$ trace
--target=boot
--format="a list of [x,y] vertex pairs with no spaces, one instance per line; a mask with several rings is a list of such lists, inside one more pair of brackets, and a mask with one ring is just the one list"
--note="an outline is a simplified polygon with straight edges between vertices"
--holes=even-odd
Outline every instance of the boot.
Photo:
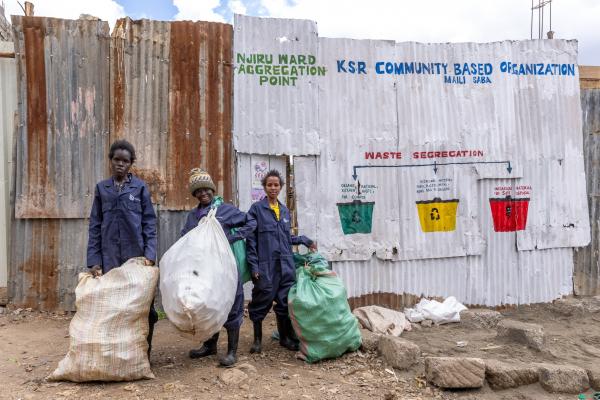
[[236,356],[239,338],[239,334],[240,330],[239,328],[227,329],[228,339],[228,347],[226,356],[220,359],[220,365],[226,367],[232,367],[237,361],[237,356]]
[[148,321],[149,325],[149,329],[147,337],[148,346],[147,355],[149,360],[151,359],[150,358],[152,347],[153,334],[155,325],[158,321],[158,315],[156,311],[153,306],[152,306],[149,312]]
[[204,342],[200,349],[195,349],[189,351],[189,357],[193,359],[205,357],[216,354],[217,352],[217,345],[219,333],[217,333],[211,337],[211,338]]
[[291,322],[291,320],[288,316],[287,321],[289,335],[288,336],[291,341],[295,343],[295,345],[299,347],[300,342],[293,328],[293,326]]
[[253,321],[254,335],[254,341],[252,346],[251,347],[250,352],[251,354],[256,353],[261,353],[262,349],[262,321]]
[[147,354],[149,360],[150,358],[152,346],[152,343],[154,327],[155,324],[154,323],[150,323],[149,326],[149,332],[147,337],[148,347]]
[[281,346],[289,350],[294,351],[298,351],[299,347],[298,343],[291,339],[291,335],[292,337],[291,322],[287,315],[276,315],[277,319],[277,325],[280,338],[279,342]]

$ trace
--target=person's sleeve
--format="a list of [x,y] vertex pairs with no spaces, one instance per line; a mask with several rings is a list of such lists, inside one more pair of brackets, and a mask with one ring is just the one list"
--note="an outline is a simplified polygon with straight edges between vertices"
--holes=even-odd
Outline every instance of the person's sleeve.
[[156,226],[157,218],[154,209],[152,205],[150,193],[147,187],[144,185],[142,192],[142,235],[144,243],[144,257],[152,261],[156,262],[157,235],[156,230]]
[[245,239],[255,231],[256,227],[256,219],[248,217],[248,214],[241,211],[235,207],[231,206],[230,215],[229,219],[231,222],[231,227],[236,228],[228,237],[230,243],[234,243],[235,241]]
[[314,243],[312,240],[305,236],[301,236],[291,235],[291,239],[292,245],[299,245],[301,244],[307,247],[309,247]]
[[181,231],[180,237],[182,237],[186,234],[192,229],[193,229],[192,221],[193,217],[193,211],[189,213],[188,213],[185,224],[182,230]]
[[99,192],[96,185],[94,199],[90,215],[88,234],[87,263],[88,268],[97,265],[102,265],[101,235],[102,215],[102,204]]
[[257,218],[255,210],[251,207],[249,211],[246,215],[247,223],[254,227],[252,231],[246,237],[246,256],[248,265],[250,269],[251,274],[258,273],[258,230],[256,229],[257,225]]

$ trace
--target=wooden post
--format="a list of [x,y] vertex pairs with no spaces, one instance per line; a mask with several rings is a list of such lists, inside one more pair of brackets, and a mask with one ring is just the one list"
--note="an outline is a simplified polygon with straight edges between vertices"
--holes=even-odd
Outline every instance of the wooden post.
[[25,15],[28,16],[34,16],[34,4],[28,1],[26,1],[25,4]]

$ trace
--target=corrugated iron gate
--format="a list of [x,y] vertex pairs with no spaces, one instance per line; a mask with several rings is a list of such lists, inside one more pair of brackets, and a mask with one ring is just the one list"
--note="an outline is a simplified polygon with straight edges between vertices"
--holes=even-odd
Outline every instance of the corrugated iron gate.
[[226,24],[202,22],[170,22],[118,20],[111,38],[107,22],[33,17],[13,17],[20,119],[16,137],[16,172],[9,287],[11,301],[18,306],[50,310],[73,310],[77,275],[84,268],[87,242],[87,224],[95,183],[108,174],[107,152],[111,141],[123,137],[133,143],[139,156],[134,171],[149,183],[159,217],[159,254],[163,252],[177,239],[185,213],[194,203],[187,191],[188,170],[199,165],[209,170],[220,192],[228,202],[233,200],[233,166],[231,133],[232,75],[232,26]]

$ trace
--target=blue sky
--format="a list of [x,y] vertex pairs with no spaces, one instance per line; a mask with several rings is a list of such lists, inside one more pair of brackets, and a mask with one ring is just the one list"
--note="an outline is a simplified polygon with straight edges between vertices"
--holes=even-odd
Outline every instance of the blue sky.
[[127,15],[134,19],[146,18],[160,20],[173,20],[178,11],[178,10],[171,1],[159,0],[148,0],[144,1],[134,0],[119,0],[118,3],[122,5],[126,14]]
[[[462,0],[458,1],[438,0],[417,1],[413,0],[83,0],[34,0],[36,15],[67,18],[78,18],[81,13],[90,14],[108,21],[112,27],[117,19],[126,16],[136,19],[147,18],[162,20],[200,20],[232,23],[234,13],[256,16],[309,19],[317,22],[319,36],[361,39],[383,39],[399,41],[436,42],[487,42],[507,40],[521,40],[530,38],[531,0]],[[579,40],[579,63],[583,65],[600,65],[600,35],[598,29],[600,18],[600,0],[553,0],[552,27],[556,38]],[[5,2],[7,14],[23,14],[16,0],[0,0]]]

